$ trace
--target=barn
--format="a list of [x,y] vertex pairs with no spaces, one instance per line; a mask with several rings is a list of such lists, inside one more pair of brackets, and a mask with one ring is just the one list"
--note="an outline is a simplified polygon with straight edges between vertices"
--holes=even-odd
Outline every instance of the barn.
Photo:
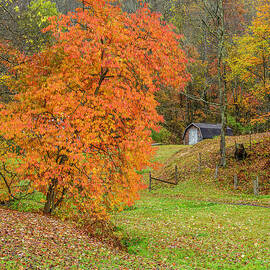
[[[191,123],[185,130],[183,136],[183,143],[186,145],[191,145],[195,144],[204,139],[208,139],[212,138],[221,134],[221,124],[217,124],[199,123]],[[226,135],[229,136],[233,136],[233,132],[231,128],[227,127]]]

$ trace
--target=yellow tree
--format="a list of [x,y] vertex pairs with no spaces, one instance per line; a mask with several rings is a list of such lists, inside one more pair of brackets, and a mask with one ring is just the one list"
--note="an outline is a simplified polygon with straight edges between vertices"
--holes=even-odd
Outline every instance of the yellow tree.
[[[269,119],[270,113],[270,71],[269,73],[270,58],[270,5],[269,1],[261,1],[257,9],[257,13],[246,33],[241,37],[235,39],[235,44],[228,59],[228,63],[232,71],[228,75],[228,81],[236,79],[234,78],[239,78],[247,90],[246,94],[241,102],[247,104],[250,108],[256,106],[258,116],[253,118],[264,120]],[[247,98],[249,100],[253,100],[253,102],[246,102]]]

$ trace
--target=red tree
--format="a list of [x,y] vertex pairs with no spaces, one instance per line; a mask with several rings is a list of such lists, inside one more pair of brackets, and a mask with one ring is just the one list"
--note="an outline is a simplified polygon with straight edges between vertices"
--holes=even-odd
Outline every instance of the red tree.
[[128,15],[122,12],[120,8],[109,4],[104,0],[89,1],[84,9],[79,9],[74,13],[51,19],[51,25],[44,31],[53,31],[56,43],[42,52],[30,57],[16,69],[18,80],[13,80],[11,87],[17,91],[16,101],[1,108],[1,125],[5,137],[14,141],[22,149],[18,169],[22,177],[30,180],[34,188],[46,194],[45,213],[51,212],[62,203],[72,203],[82,213],[102,215],[110,209],[132,203],[138,196],[138,190],[143,187],[141,176],[135,172],[149,166],[149,160],[152,155],[150,131],[160,119],[155,109],[157,104],[153,97],[160,84],[183,88],[189,79],[186,69],[186,61],[185,56],[178,43],[180,37],[174,33],[171,26],[162,23],[158,14],[153,14],[145,7],[136,14]]

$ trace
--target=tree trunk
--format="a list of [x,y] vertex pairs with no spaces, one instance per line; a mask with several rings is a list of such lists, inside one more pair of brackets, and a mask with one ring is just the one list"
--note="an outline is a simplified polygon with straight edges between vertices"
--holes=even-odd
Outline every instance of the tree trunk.
[[47,192],[46,196],[46,200],[45,205],[43,211],[46,214],[50,214],[55,208],[55,201],[56,193],[57,181],[56,179],[52,179]]
[[226,150],[225,152],[226,146],[225,136],[226,132],[226,85],[224,79],[224,69],[223,65],[224,49],[224,34],[225,30],[224,23],[224,15],[223,0],[219,0],[218,3],[219,14],[218,17],[218,72],[218,83],[220,99],[220,106],[221,126],[220,147],[220,165],[224,167],[226,166]]
[[221,156],[220,165],[223,167],[227,166],[226,165],[226,142],[225,138],[226,132],[226,124],[225,109],[225,105],[223,104],[221,104],[221,128],[220,145],[220,158]]

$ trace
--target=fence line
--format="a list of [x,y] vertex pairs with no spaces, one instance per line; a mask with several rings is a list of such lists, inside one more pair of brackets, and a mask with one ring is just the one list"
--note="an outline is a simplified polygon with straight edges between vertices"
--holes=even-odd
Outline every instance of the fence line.
[[[173,185],[177,185],[179,180],[178,169],[177,165],[175,165],[174,180],[174,182],[158,178],[151,175],[151,171],[149,174],[149,191],[151,191],[152,187],[152,182],[153,180],[169,184]],[[258,176],[252,181],[253,183],[253,192],[255,196],[258,196],[259,194],[260,189],[259,184],[259,176]],[[198,156],[198,160],[197,169],[195,168],[194,172],[196,171],[200,173],[202,173],[203,169],[203,157],[202,153],[199,153]],[[239,187],[239,179],[237,174],[236,173],[233,177],[233,186],[234,190],[237,190]],[[214,179],[217,180],[219,176],[219,170],[220,168],[218,163],[217,163],[214,170]],[[252,145],[251,136],[251,132],[250,135],[250,142],[249,140],[250,146],[249,144],[251,150]]]
[[154,180],[165,183],[173,185],[177,185],[178,183],[178,169],[176,164],[175,167],[175,172],[174,179],[175,181],[173,182],[158,178],[154,177],[153,178],[151,172],[149,172],[149,188],[148,186],[149,192],[151,192],[152,186],[152,180]]

